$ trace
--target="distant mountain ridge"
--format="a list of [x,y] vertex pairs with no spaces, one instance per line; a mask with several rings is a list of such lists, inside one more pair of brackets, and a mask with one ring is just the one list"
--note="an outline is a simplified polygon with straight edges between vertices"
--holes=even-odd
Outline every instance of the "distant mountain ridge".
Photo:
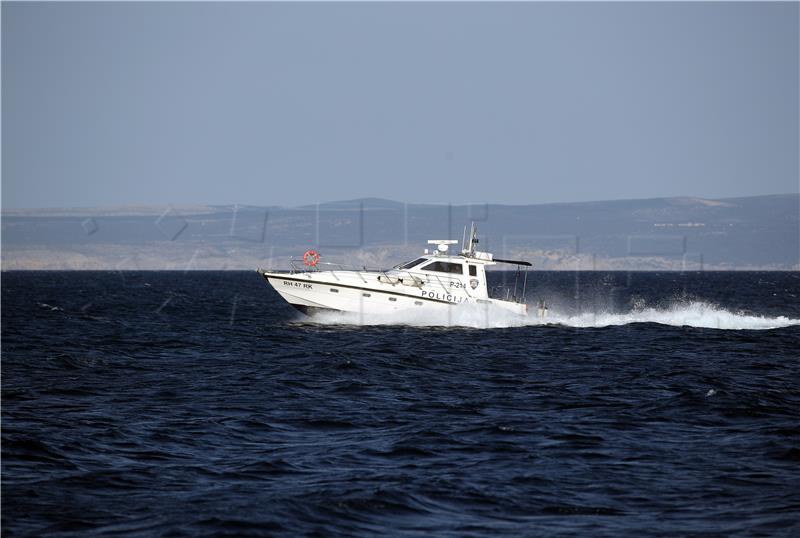
[[[2,208],[2,216],[112,216],[159,215],[169,208],[190,214],[212,213],[235,207],[243,209],[292,210],[329,209],[348,209],[359,203],[370,209],[396,209],[404,207],[417,207],[451,205],[457,207],[481,205],[486,204],[401,202],[395,200],[373,197],[340,200],[295,206],[236,204],[141,204],[74,207]],[[800,196],[800,194],[790,193],[714,199],[686,196],[570,202],[556,202],[525,204],[488,204],[494,207],[519,207],[536,208],[546,206],[588,206],[600,204],[623,204],[632,202],[645,204],[654,201],[665,201],[678,205],[735,206],[737,201],[764,198]]]
[[683,197],[519,205],[481,204],[420,204],[373,198],[331,202],[291,208],[242,205],[131,206],[99,208],[62,208],[2,210],[2,269],[251,269],[259,266],[288,267],[288,256],[299,256],[308,248],[318,249],[326,260],[385,268],[419,253],[429,237],[461,239],[464,226],[476,220],[483,247],[501,257],[524,257],[541,269],[602,269],[641,270],[757,269],[800,270],[800,194],[771,195],[718,199]]

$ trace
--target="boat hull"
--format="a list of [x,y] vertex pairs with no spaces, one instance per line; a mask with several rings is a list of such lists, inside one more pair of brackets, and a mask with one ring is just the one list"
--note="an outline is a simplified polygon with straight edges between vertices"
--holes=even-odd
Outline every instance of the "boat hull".
[[418,312],[447,314],[460,306],[470,304],[499,308],[512,314],[525,316],[527,309],[524,304],[488,299],[476,299],[454,293],[397,283],[381,282],[378,274],[362,273],[342,273],[338,274],[318,272],[298,273],[287,273],[259,271],[262,276],[278,293],[284,300],[303,313],[310,314],[328,310],[355,313],[363,315],[391,315],[397,313]]

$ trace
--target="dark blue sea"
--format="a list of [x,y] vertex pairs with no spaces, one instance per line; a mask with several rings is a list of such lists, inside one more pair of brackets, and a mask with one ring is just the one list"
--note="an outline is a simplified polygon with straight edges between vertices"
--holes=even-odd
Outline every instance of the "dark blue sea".
[[371,324],[335,316],[308,318],[292,309],[254,272],[2,272],[2,536],[490,536],[800,536],[800,273],[531,273],[527,299],[534,306],[541,297],[550,304],[549,318],[522,323],[495,318],[457,318],[457,326],[433,326],[418,318]]

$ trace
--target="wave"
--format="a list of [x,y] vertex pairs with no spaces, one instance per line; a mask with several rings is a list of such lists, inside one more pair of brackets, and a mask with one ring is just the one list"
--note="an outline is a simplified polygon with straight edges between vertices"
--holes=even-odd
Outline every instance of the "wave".
[[737,311],[731,311],[715,305],[699,301],[695,301],[685,304],[677,304],[664,308],[645,307],[625,313],[584,313],[577,315],[561,317],[556,314],[551,316],[549,321],[575,327],[601,327],[625,325],[635,323],[654,323],[671,326],[682,326],[729,330],[765,330],[800,325],[800,319],[794,319],[783,316],[770,317]]
[[731,311],[717,305],[701,301],[693,301],[686,303],[676,303],[666,307],[653,307],[641,306],[626,312],[595,311],[578,313],[564,313],[551,309],[544,318],[536,317],[536,305],[529,305],[530,316],[524,317],[517,316],[501,308],[484,305],[460,305],[445,312],[399,312],[389,315],[381,315],[338,312],[322,312],[312,316],[313,322],[326,325],[353,325],[362,326],[385,325],[399,325],[419,327],[461,327],[485,329],[553,325],[584,328],[598,328],[643,323],[653,323],[670,326],[703,328],[727,330],[766,330],[800,325],[800,320],[783,316],[771,317],[738,311]]

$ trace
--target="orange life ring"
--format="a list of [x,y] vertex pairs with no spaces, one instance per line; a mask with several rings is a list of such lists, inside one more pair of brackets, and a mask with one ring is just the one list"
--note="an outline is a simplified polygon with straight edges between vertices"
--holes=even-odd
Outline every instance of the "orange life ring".
[[307,266],[316,266],[321,256],[314,250],[309,250],[304,253],[303,258],[304,264]]

